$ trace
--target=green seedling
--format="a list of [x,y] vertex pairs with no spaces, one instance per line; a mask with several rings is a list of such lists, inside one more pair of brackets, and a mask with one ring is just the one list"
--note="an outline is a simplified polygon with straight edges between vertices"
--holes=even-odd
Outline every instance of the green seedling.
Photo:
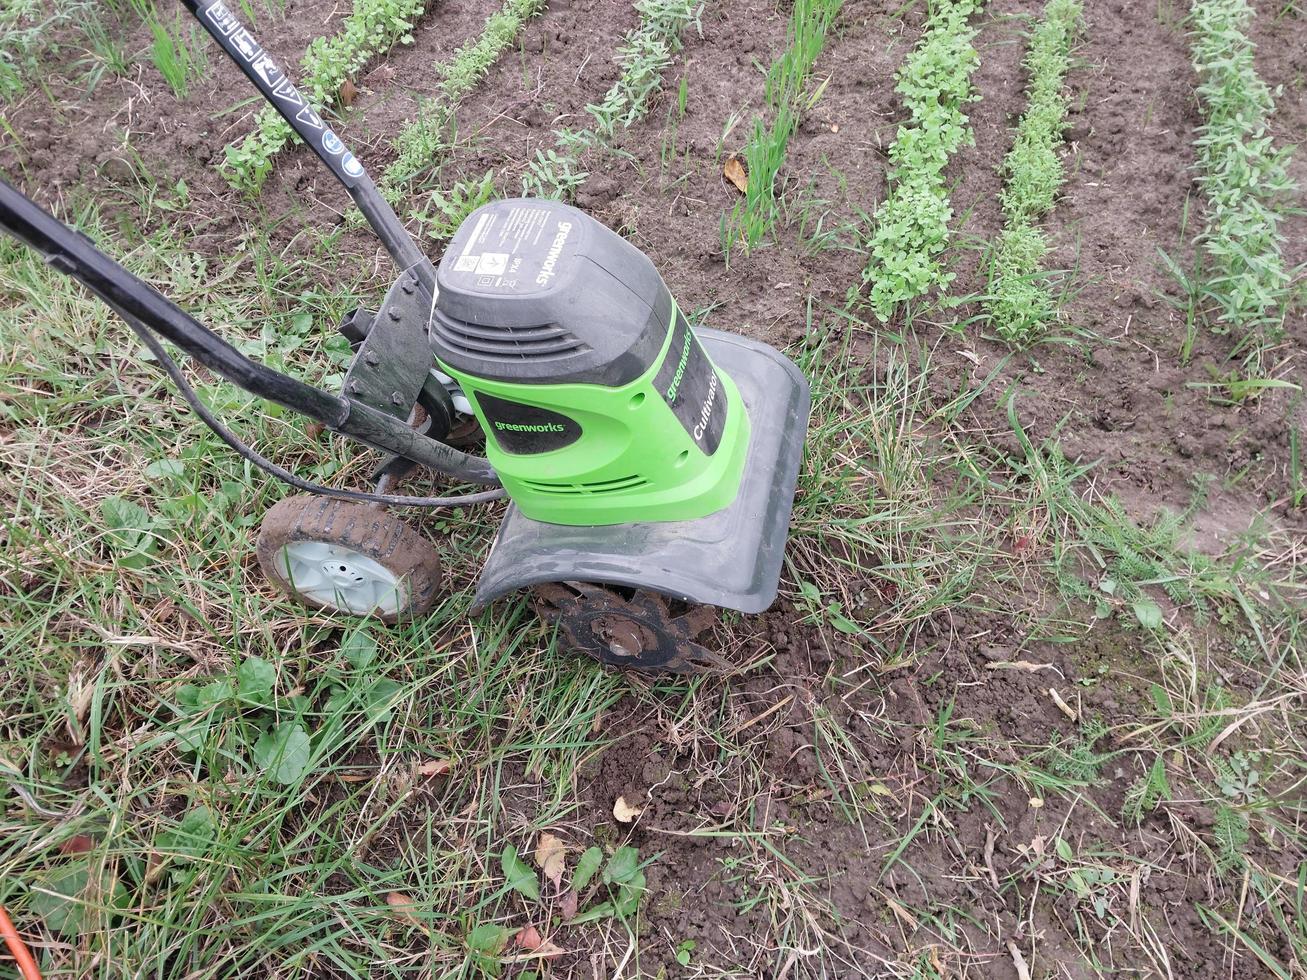
[[1155,811],[1162,801],[1172,798],[1173,793],[1166,772],[1165,756],[1158,754],[1144,776],[1127,790],[1122,807],[1122,817],[1128,822],[1138,826],[1146,815]]
[[[356,0],[340,32],[331,38],[319,38],[311,43],[302,61],[303,73],[297,87],[319,113],[336,105],[342,84],[355,75],[372,59],[388,50],[396,43],[412,43],[411,27],[425,9],[427,0]],[[222,170],[233,187],[252,193],[257,192],[271,171],[274,156],[296,138],[289,124],[269,105],[258,113],[255,130],[238,142],[226,147]]]
[[967,19],[984,5],[982,0],[945,0],[933,6],[921,38],[899,73],[896,90],[902,95],[909,118],[899,129],[890,151],[890,192],[875,210],[863,283],[872,312],[882,322],[887,322],[899,306],[934,289],[944,289],[954,277],[938,260],[949,239],[949,226],[953,216],[944,169],[952,154],[974,140],[963,108],[977,97],[970,79],[980,60],[972,43],[976,32]]
[[590,174],[578,169],[577,159],[565,152],[561,153],[551,148],[537,150],[534,158],[528,162],[528,168],[522,179],[522,192],[524,196],[544,197],[565,200],[571,199]]
[[1223,374],[1209,364],[1207,370],[1214,380],[1210,382],[1189,382],[1186,387],[1223,392],[1224,396],[1211,395],[1210,400],[1216,404],[1227,405],[1238,405],[1254,399],[1268,391],[1274,390],[1303,391],[1300,385],[1282,379],[1249,377],[1243,375],[1237,370],[1232,370]]
[[594,121],[593,126],[556,131],[556,148],[537,151],[522,179],[523,195],[566,200],[572,197],[589,174],[581,170],[581,156],[590,149],[611,150],[618,135],[645,116],[653,98],[661,86],[663,74],[683,45],[681,35],[690,24],[696,23],[702,10],[702,0],[640,0],[634,5],[640,17],[640,25],[625,36],[615,58],[622,72],[598,103],[587,105],[586,110]]
[[479,82],[519,35],[527,23],[544,9],[545,0],[504,0],[503,6],[489,17],[480,36],[459,48],[447,63],[435,65],[435,73],[442,78],[436,96],[420,101],[416,117],[405,125],[395,140],[396,158],[386,169],[379,184],[383,193],[394,206],[419,178],[439,166],[453,142],[450,134],[454,131],[454,115],[460,102]]
[[85,19],[82,28],[87,43],[86,54],[78,63],[86,67],[84,80],[88,90],[94,90],[107,71],[110,76],[124,77],[132,64],[130,54],[107,30],[101,17],[92,15]]
[[470,213],[493,198],[495,192],[493,171],[487,171],[480,180],[467,182],[457,181],[448,191],[434,190],[428,195],[424,209],[414,211],[413,217],[423,229],[426,236],[437,242],[447,242]]
[[187,98],[191,77],[202,78],[207,71],[207,62],[205,38],[197,35],[199,29],[191,25],[189,40],[181,36],[181,28],[179,18],[170,29],[159,17],[151,4],[135,3],[152,34],[151,59],[178,101]]
[[467,932],[464,941],[468,953],[467,962],[477,971],[476,975],[495,978],[502,974],[503,967],[501,956],[509,940],[514,933],[513,929],[493,923],[477,924]]
[[1283,237],[1281,226],[1289,212],[1297,186],[1289,175],[1290,148],[1276,148],[1267,124],[1274,111],[1273,92],[1256,71],[1253,44],[1248,34],[1255,13],[1246,0],[1197,0],[1192,9],[1192,60],[1199,79],[1197,93],[1204,120],[1196,140],[1198,181],[1206,201],[1205,221],[1198,239],[1207,260],[1205,294],[1212,304],[1210,322],[1216,332],[1263,333],[1272,339],[1280,333],[1296,273],[1286,267],[1282,253]]
[[1046,235],[1036,222],[1053,208],[1056,193],[1065,178],[1059,152],[1069,98],[1063,87],[1070,64],[1070,52],[1081,23],[1082,11],[1080,0],[1048,0],[1042,19],[1033,32],[1024,66],[1028,76],[1029,104],[1016,129],[1013,145],[1004,162],[1005,186],[1000,198],[1006,223],[994,247],[990,281],[985,302],[987,318],[1002,338],[1014,346],[1026,346],[1045,333],[1056,317],[1057,307],[1044,267],[1049,247]]
[[31,77],[36,74],[42,54],[54,44],[61,28],[67,24],[88,18],[95,19],[90,5],[79,0],[58,0],[48,3],[37,0],[8,0],[0,6],[0,100],[8,101],[21,95]]
[[1216,846],[1215,868],[1218,875],[1224,875],[1243,869],[1245,862],[1245,853],[1249,838],[1249,822],[1247,817],[1242,811],[1227,803],[1217,803],[1213,815],[1212,838]]
[[[640,862],[638,850],[632,846],[624,846],[616,849],[604,865],[595,889],[605,897],[577,914],[568,924],[576,926],[609,918],[616,918],[624,922],[634,916],[645,893],[646,883],[643,869],[649,862]],[[579,862],[573,878],[573,888],[579,895],[598,871],[597,848],[590,848],[582,857],[585,867]]]
[[850,635],[857,635],[863,632],[861,628],[844,614],[841,603],[837,601],[824,601],[820,589],[814,583],[807,581],[800,581],[798,585],[800,601],[805,608],[807,622],[818,624],[827,624],[840,632]]
[[[274,666],[259,657],[246,657],[232,674],[212,677],[201,683],[182,684],[175,693],[173,734],[182,751],[196,753],[212,765],[223,765],[233,756],[245,760],[276,784],[295,785],[308,773],[314,754],[314,741],[303,718],[311,703],[304,694],[278,700],[274,694],[277,676]],[[403,686],[374,672],[372,666],[376,658],[376,642],[368,633],[358,632],[346,638],[338,652],[349,667],[344,673],[329,664],[322,671],[319,691],[326,694],[322,715],[332,735],[347,719],[369,725],[387,721]]]

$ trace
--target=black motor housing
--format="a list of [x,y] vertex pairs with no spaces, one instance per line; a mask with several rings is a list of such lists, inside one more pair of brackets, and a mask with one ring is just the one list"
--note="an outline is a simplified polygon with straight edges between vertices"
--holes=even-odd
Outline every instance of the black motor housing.
[[525,383],[577,382],[619,387],[647,372],[664,345],[675,309],[674,300],[652,262],[641,251],[585,213],[553,200],[509,199],[486,204],[465,219],[442,258],[437,273],[439,291],[430,340],[437,358],[456,371],[491,380]]

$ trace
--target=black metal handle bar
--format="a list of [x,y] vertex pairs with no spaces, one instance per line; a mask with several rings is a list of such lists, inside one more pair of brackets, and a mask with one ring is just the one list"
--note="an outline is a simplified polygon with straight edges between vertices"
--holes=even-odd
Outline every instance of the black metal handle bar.
[[249,359],[154,289],[96,248],[90,239],[50,215],[0,178],[0,229],[40,252],[53,267],[80,282],[122,316],[146,325],[225,379],[254,394],[323,423],[331,429],[382,451],[407,458],[430,469],[470,482],[492,485],[500,483],[491,465],[482,458],[470,456],[414,431],[402,420],[355,401],[329,393]]
[[232,13],[222,0],[182,0],[183,4],[257,88],[266,100],[313,151],[346,189],[401,270],[413,270],[433,296],[436,289],[434,271],[360,163],[251,34]]

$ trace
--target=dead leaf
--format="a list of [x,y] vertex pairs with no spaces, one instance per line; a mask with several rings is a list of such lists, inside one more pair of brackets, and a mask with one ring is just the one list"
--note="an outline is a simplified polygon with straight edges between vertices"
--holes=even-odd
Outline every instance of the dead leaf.
[[565,863],[565,845],[558,837],[548,832],[544,832],[539,835],[535,852],[535,860],[547,879],[553,883],[557,889],[560,885]]
[[577,914],[579,901],[579,897],[575,890],[569,889],[561,896],[559,903],[560,914],[564,922],[570,921]]
[[723,169],[724,176],[742,193],[747,193],[748,178],[746,166],[742,158],[737,154],[731,154],[726,160]]
[[986,823],[986,839],[983,852],[984,865],[989,874],[992,885],[996,893],[1000,893],[1000,883],[993,864],[996,836],[992,828]]
[[404,893],[393,891],[386,894],[386,902],[391,908],[398,919],[406,924],[421,928],[423,924],[413,911],[416,907],[416,903],[412,897]]
[[340,86],[338,93],[340,104],[345,107],[349,107],[354,101],[358,93],[357,87],[351,80],[347,79]]
[[76,834],[63,841],[59,846],[60,853],[66,855],[81,854],[93,851],[95,844],[94,839],[84,834]]
[[335,774],[335,778],[339,781],[345,783],[359,783],[371,781],[375,778],[375,772],[340,772]]
[[625,801],[624,797],[619,796],[615,802],[613,809],[613,815],[616,820],[623,823],[631,823],[641,814],[643,808],[633,806]]
[[514,939],[515,944],[533,954],[530,959],[552,960],[564,955],[566,951],[559,947],[551,941],[541,937],[535,926],[527,926],[518,932]]
[[915,932],[919,927],[919,922],[906,908],[887,896],[882,894],[881,896],[888,906],[904,923],[908,927],[910,931]]
[[543,960],[557,960],[568,952],[550,940],[545,940],[536,951],[537,958]]
[[432,777],[446,774],[450,771],[452,764],[450,759],[430,759],[420,764],[417,768],[417,774],[426,777]]

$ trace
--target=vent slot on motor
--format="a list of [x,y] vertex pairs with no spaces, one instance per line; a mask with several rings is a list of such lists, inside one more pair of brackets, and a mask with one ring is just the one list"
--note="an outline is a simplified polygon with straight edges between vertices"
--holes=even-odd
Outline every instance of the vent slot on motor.
[[522,483],[529,488],[538,492],[565,495],[593,495],[617,493],[646,486],[650,482],[645,478],[637,474],[617,479],[585,483],[558,483],[530,480],[523,480]]
[[591,347],[560,325],[553,323],[522,327],[477,325],[449,318],[437,310],[433,319],[433,331],[437,339],[450,349],[469,356],[478,357],[489,355],[517,360],[561,359],[590,351]]

